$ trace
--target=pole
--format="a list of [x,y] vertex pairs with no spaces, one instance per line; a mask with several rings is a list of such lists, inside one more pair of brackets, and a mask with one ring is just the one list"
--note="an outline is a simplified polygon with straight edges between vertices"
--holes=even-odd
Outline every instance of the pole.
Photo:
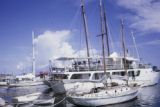
[[107,73],[106,72],[106,67],[105,54],[104,40],[104,29],[103,16],[102,2],[102,0],[100,0],[100,15],[101,19],[100,17],[101,21],[101,31],[102,35],[101,33],[102,41],[102,48],[103,60],[103,64],[104,74],[108,77]]
[[36,70],[35,72],[35,49],[34,36],[34,31],[32,31],[32,72],[35,77]]
[[103,4],[103,8],[104,20],[105,30],[106,38],[106,42],[107,50],[108,58],[110,55],[110,51],[109,44],[109,40],[108,29],[106,17],[106,13],[104,5]]
[[86,45],[87,49],[87,55],[88,59],[89,69],[90,71],[90,58],[89,60],[90,56],[89,50],[88,39],[89,34],[88,30],[87,21],[86,17],[84,4],[84,0],[81,0],[81,6],[82,12],[83,22],[85,34]]
[[136,43],[135,37],[133,31],[131,31],[131,33],[134,45],[134,46],[136,50],[137,58],[140,62],[140,58],[138,50]]
[[123,61],[124,69],[126,73],[127,81],[126,80],[128,86],[128,76],[126,62],[126,50],[124,38],[124,21],[125,20],[121,19],[121,38],[122,42],[123,54],[123,58],[124,56]]

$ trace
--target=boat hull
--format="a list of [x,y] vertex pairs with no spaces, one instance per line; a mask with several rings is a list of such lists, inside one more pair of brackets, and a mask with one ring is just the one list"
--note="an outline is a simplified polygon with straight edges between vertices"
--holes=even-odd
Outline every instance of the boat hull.
[[40,93],[32,93],[34,94],[23,95],[25,96],[20,96],[13,98],[13,101],[11,102],[18,103],[26,103],[31,102],[37,99],[38,99],[38,97],[42,94]]
[[[141,74],[135,78],[135,82],[138,83],[138,84],[143,86],[144,87],[150,86],[158,84],[160,77],[160,72],[151,71],[153,70],[151,69],[142,69],[141,72]],[[131,82],[133,82],[132,80]]]
[[100,87],[104,87],[104,84],[103,83],[95,82],[90,81],[89,83],[89,81],[85,82],[84,81],[80,82],[81,81],[77,82],[69,82],[68,80],[66,84],[66,82],[64,83],[65,82],[55,81],[50,81],[50,82],[48,81],[46,85],[48,84],[48,86],[52,88],[53,92],[56,94],[62,94],[67,92],[72,93],[72,92],[81,93],[86,93],[90,92],[93,88],[98,87],[96,88]]
[[43,81],[31,81],[27,82],[23,81],[25,82],[12,83],[7,85],[9,87],[21,87],[32,86],[43,85]]
[[49,105],[54,104],[55,98],[51,98],[51,99],[46,100],[48,99],[38,100],[36,100],[32,103],[35,105]]
[[0,82],[0,86],[7,86],[8,85],[7,82]]
[[99,97],[91,98],[77,97],[68,97],[67,99],[70,103],[80,106],[98,106],[107,105],[120,103],[129,101],[137,97],[138,93],[138,91],[135,91],[131,93],[126,95],[111,97],[105,96],[107,97]]

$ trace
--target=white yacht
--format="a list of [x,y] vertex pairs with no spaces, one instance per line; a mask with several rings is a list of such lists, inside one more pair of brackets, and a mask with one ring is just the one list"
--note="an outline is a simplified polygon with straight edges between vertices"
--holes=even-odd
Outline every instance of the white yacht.
[[[101,58],[90,58],[92,61],[90,71],[87,63],[87,58],[69,58],[65,57],[67,58],[60,58],[55,61],[57,63],[63,63],[63,68],[62,66],[56,67],[58,66],[54,63],[52,67],[52,72],[51,70],[50,76],[52,80],[61,79],[63,79],[63,81],[67,81],[69,80],[73,82],[78,81],[100,81],[102,78],[104,74]],[[153,66],[145,64],[138,63],[136,59],[129,57],[127,58],[126,58],[128,62],[128,67],[127,71],[129,78],[128,76],[129,83],[138,83],[139,85],[148,86],[157,84],[159,80],[160,76],[160,70],[155,66]],[[123,67],[123,63],[122,62],[123,58],[117,57],[111,57],[107,59],[109,64],[105,65],[107,66],[106,72],[112,77],[118,77],[123,79],[124,75],[125,75],[125,71]]]
[[[86,17],[84,4],[83,3],[81,4],[83,23],[84,27],[87,53],[87,57],[62,57],[55,60],[50,65],[50,73],[51,81],[45,81],[45,83],[49,86],[55,86],[54,80],[63,80],[63,82],[66,83],[65,81],[73,82],[78,81],[76,82],[85,81],[100,81],[106,72],[111,79],[111,80],[117,82],[117,80],[112,78],[114,77],[118,78],[125,79],[130,83],[136,83],[143,86],[147,86],[154,85],[158,83],[160,77],[160,73],[157,67],[146,64],[141,63],[139,59],[140,59],[138,54],[137,53],[138,58],[137,59],[130,56],[126,54],[126,50],[124,41],[123,39],[122,44],[124,56],[121,56],[116,53],[110,54],[108,41],[106,44],[107,44],[108,55],[107,59],[105,56],[97,57],[90,57],[88,41],[88,33],[89,35]],[[102,38],[102,48],[104,48],[104,40],[103,36],[106,35],[107,42],[108,40],[108,36],[106,20],[106,15],[104,9],[101,5],[100,9],[101,13],[101,26],[102,34],[100,35]],[[124,38],[123,35],[124,31],[123,33],[124,25],[122,20],[121,26],[122,38]],[[124,78],[125,74],[127,74],[127,78]],[[73,84],[68,83],[68,87]],[[104,56],[105,55],[105,51],[103,51]],[[104,69],[102,68],[106,68],[104,74]],[[136,46],[135,42],[135,38],[134,43]],[[106,60],[105,62],[102,60]],[[123,82],[120,84],[124,84]],[[101,63],[104,62],[105,64]]]

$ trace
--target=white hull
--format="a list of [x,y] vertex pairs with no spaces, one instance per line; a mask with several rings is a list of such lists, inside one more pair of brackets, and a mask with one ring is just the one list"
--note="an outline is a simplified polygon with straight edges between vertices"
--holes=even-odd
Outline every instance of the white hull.
[[55,98],[51,98],[51,99],[46,100],[48,99],[40,100],[36,100],[32,103],[35,105],[49,105],[54,104]]
[[[140,71],[140,73],[137,77],[136,75],[134,80],[132,77],[129,77],[129,82],[132,83],[136,83],[143,86],[149,86],[154,85],[158,83],[160,78],[160,72],[156,72],[151,69],[153,68],[147,68],[143,69],[129,69],[128,72],[133,71]],[[72,81],[73,79],[72,80],[72,75],[79,74],[83,74],[81,75],[86,74],[90,74],[90,76],[86,78],[88,78],[88,80],[93,81],[95,81],[94,76],[94,74],[101,74],[104,72],[102,71],[86,71],[84,72],[64,72],[64,74],[69,75],[69,76],[68,80]],[[120,72],[119,73],[123,71],[124,72],[123,70],[107,70],[106,72],[111,74],[109,75],[113,75],[113,72],[118,72],[116,73]],[[80,80],[84,80],[83,77],[82,79],[78,79]],[[101,76],[99,80],[102,78]]]
[[[86,72],[65,72],[63,73],[69,75],[69,78],[67,80],[63,80],[64,82],[65,83],[57,84],[51,84],[55,82],[53,81],[48,82],[49,85],[47,86],[51,86],[53,90],[54,91],[58,93],[71,92],[73,91],[81,93],[82,92],[90,92],[91,89],[95,87],[103,87],[103,83],[95,83],[90,81],[99,81],[100,80],[96,80],[93,78],[94,73],[103,73],[103,71],[86,71],[88,72],[84,71]],[[134,79],[131,77],[129,77],[129,84],[135,83],[143,87],[150,86],[157,84],[159,80],[160,76],[160,72],[156,72],[151,69],[153,68],[147,68],[143,69],[130,69],[127,71],[140,71],[139,75],[134,77]],[[86,73],[90,74],[88,81],[89,81],[91,82],[86,82],[86,79],[72,79],[72,75],[79,74],[86,74]],[[115,82],[119,84],[126,84],[126,82],[125,81],[121,81],[116,79],[112,79],[112,82]],[[108,73],[113,74],[113,72],[119,72],[124,70],[107,70]],[[83,81],[85,80],[85,82]],[[68,82],[65,82],[66,81]],[[74,82],[75,81],[77,82]]]
[[22,81],[24,82],[12,83],[7,86],[10,87],[20,87],[31,86],[42,85],[43,83],[43,81]]
[[48,86],[52,86],[51,87],[54,92],[54,93],[59,94],[61,94],[67,92],[73,93],[71,92],[82,93],[87,93],[91,91],[91,89],[95,88],[96,87],[104,87],[104,84],[102,83],[90,82],[92,81],[88,82],[90,81],[84,82],[85,81],[81,82],[69,82],[65,83],[61,82],[57,82],[53,83],[55,82],[49,82],[53,84]]
[[160,77],[160,72],[155,72],[151,70],[153,69],[142,69],[140,75],[136,77],[135,81],[138,81],[136,82],[143,85],[141,86],[145,86],[143,87],[147,86],[151,86],[157,84],[158,84]]
[[104,84],[102,83],[88,82],[78,82],[74,83],[68,83],[64,84],[64,86],[67,92],[72,92],[70,93],[75,92],[80,94],[81,93],[87,93],[93,91],[91,89],[95,88],[96,87],[104,87]]
[[4,107],[6,103],[5,104],[5,100],[3,100],[0,96],[0,107]]
[[71,103],[76,105],[85,106],[98,106],[107,105],[119,103],[125,102],[133,99],[137,97],[138,93],[138,90],[133,90],[135,91],[132,91],[128,93],[120,95],[119,93],[119,96],[117,92],[117,95],[107,94],[106,93],[100,94],[101,93],[95,94],[97,93],[93,94],[92,94],[84,96],[70,96],[66,99]]
[[42,94],[40,93],[34,93],[32,94],[25,95],[23,96],[15,97],[13,100],[14,103],[26,103],[31,102],[37,99],[38,99],[38,97]]
[[[57,83],[53,81],[48,82],[49,85],[47,86],[51,86],[54,92],[59,93],[72,92],[72,91],[81,93],[86,92],[90,92],[92,88],[97,87],[103,87],[103,83],[99,83],[93,82],[93,79],[91,79],[93,75],[95,72],[97,73],[101,73],[104,71],[89,71],[86,73],[90,73],[91,75],[90,79],[87,81],[89,82],[84,81],[86,82],[82,81],[85,79],[76,80],[75,78],[76,82],[74,82],[74,80],[70,78],[68,79],[70,80],[63,80],[64,83]],[[147,69],[131,69],[134,70],[140,70],[140,74],[133,79],[132,77],[129,77],[129,84],[135,83],[142,86],[143,87],[154,85],[158,83],[160,76],[160,72],[155,72],[151,70],[153,69],[149,68]],[[125,81],[121,81],[116,79],[112,79],[112,82],[115,82],[121,84],[126,84],[126,82]],[[66,72],[66,74],[85,74],[86,72],[85,73],[83,72],[70,72],[72,73]],[[109,74],[112,74],[112,72],[118,72],[121,70],[111,70],[113,71],[106,71],[111,73]],[[107,81],[110,82],[110,81],[111,80]],[[98,81],[97,79],[96,81]],[[90,83],[89,81],[90,80]]]
[[0,82],[0,86],[7,86],[7,82]]

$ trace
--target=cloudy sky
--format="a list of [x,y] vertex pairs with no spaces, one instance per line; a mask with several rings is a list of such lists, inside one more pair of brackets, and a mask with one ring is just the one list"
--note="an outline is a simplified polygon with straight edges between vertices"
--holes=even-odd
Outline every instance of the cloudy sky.
[[[48,61],[61,56],[69,56],[86,55],[85,48],[85,43],[84,39],[83,26],[80,8],[80,0],[0,0],[0,69],[0,73],[20,73],[27,72],[31,71],[32,44],[32,30],[35,34],[36,65],[37,70],[41,69],[48,65]],[[160,0],[104,0],[105,5],[107,14],[107,21],[109,28],[109,34],[110,46],[111,50],[116,52],[121,53],[122,50],[120,44],[120,19],[123,18],[125,25],[125,33],[126,45],[129,50],[129,52],[132,56],[136,56],[135,50],[133,46],[133,41],[131,35],[131,31],[133,31],[135,36],[138,48],[140,55],[144,62],[151,63],[155,65],[160,66],[159,60],[160,56],[160,4]],[[90,47],[92,55],[99,54],[101,53],[101,41],[99,37],[96,36],[100,34],[100,19],[99,6],[99,0],[85,0],[86,11],[89,30]]]

